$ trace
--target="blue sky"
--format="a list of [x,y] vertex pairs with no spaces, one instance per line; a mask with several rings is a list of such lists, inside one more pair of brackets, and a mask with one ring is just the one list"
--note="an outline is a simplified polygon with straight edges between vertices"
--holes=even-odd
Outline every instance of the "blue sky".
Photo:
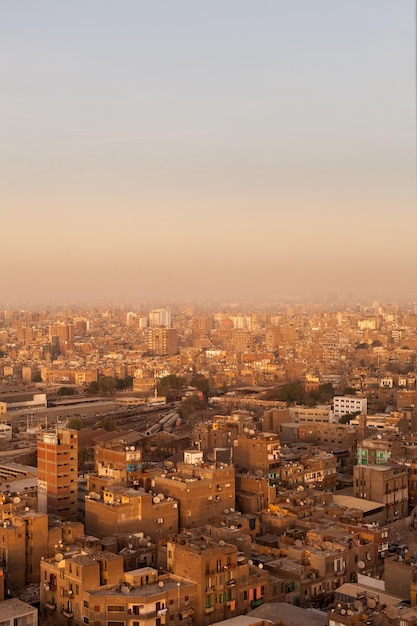
[[331,292],[373,297],[416,296],[415,13],[412,0],[286,0],[136,1],[4,1],[0,8],[0,141],[2,266],[10,268],[0,279],[0,302],[108,300],[123,299],[132,302],[154,297],[171,299],[299,296]]

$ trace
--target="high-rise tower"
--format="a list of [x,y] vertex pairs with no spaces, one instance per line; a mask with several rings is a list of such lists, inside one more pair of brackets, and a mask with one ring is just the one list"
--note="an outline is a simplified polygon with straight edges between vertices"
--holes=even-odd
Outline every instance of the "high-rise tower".
[[61,427],[57,427],[53,430],[38,433],[38,508],[39,512],[56,515],[66,520],[77,521],[78,460],[78,431]]

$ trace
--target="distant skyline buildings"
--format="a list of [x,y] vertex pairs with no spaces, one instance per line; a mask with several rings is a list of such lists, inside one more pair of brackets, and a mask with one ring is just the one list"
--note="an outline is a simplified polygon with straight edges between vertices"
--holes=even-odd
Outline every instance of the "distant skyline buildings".
[[21,10],[17,3],[7,0],[2,5],[0,32],[2,83],[0,126],[1,202],[0,299],[3,307],[120,302],[161,302],[305,299],[417,299],[415,8],[412,1],[368,0],[354,3],[349,0],[267,0],[260,6],[251,0],[157,3],[126,1],[122,12],[117,4],[89,0],[79,13],[71,3],[42,0]]

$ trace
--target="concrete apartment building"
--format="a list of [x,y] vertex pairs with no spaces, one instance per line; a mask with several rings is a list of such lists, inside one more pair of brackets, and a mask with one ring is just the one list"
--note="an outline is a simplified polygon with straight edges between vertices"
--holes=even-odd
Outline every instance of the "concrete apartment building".
[[388,523],[406,516],[408,512],[408,468],[402,466],[386,465],[355,465],[353,471],[353,482],[354,496],[380,503],[384,505],[384,516],[383,523]]
[[358,437],[357,432],[354,428],[347,424],[340,424],[336,423],[332,424],[321,423],[305,424],[300,423],[298,427],[298,434],[297,441],[314,443],[335,450],[354,450]]
[[236,492],[236,500],[239,510],[244,514],[255,514],[276,501],[276,484],[271,484],[267,476],[258,476],[254,473],[248,473],[244,469],[236,472],[235,480]]
[[[97,588],[103,585],[116,584],[123,579],[123,558],[110,552],[90,550],[69,554],[58,551],[53,558],[41,560],[40,571],[41,582],[40,587],[40,594],[41,614],[46,615],[53,615],[55,623],[62,624],[70,624],[69,620],[74,618],[76,624],[81,624],[82,616],[85,606],[85,590]],[[100,622],[101,615],[97,618]]]
[[342,417],[346,415],[354,413],[358,413],[367,414],[367,397],[350,396],[346,395],[347,396],[335,396],[333,400],[333,406],[334,416],[337,421]]
[[77,521],[78,459],[77,431],[57,426],[53,431],[39,431],[37,444],[38,454],[38,510],[43,513],[55,515],[67,520]]
[[377,437],[364,439],[358,444],[357,451],[357,461],[358,465],[386,465],[390,460],[392,456],[401,456],[402,448],[402,440],[396,435],[382,433],[375,436]]
[[216,448],[230,448],[237,437],[249,429],[253,427],[253,417],[247,411],[236,411],[229,415],[225,416],[219,415],[214,416],[210,424],[198,424],[194,431],[194,440],[199,442],[201,449],[206,450],[212,450]]
[[279,435],[273,433],[257,432],[250,430],[234,440],[233,455],[233,461],[236,468],[245,468],[250,471],[254,471],[264,475],[272,482],[279,481],[279,471],[281,456],[281,447]]
[[288,408],[290,421],[297,424],[301,424],[306,423],[310,424],[319,423],[326,423],[324,424],[334,423],[336,418],[330,406],[326,405],[321,406],[311,407],[298,406]]
[[177,329],[173,328],[157,327],[147,329],[147,336],[148,350],[151,355],[173,355],[177,353],[178,349],[178,334]]
[[74,541],[76,537],[80,538],[84,532],[83,525],[76,522],[65,522],[49,519],[47,514],[40,513],[21,503],[6,503],[0,506],[0,568],[3,573],[3,579],[5,587],[11,589],[18,589],[33,583],[39,583],[40,570],[39,569],[42,558],[50,556],[56,551],[55,546]]
[[43,561],[41,571],[43,582],[40,594],[42,615],[53,617],[55,623],[67,626],[78,626],[89,624],[135,626],[140,623],[149,626],[159,626],[170,623],[192,626],[193,622],[192,617],[196,600],[196,583],[167,574],[160,576],[155,568],[147,567],[123,572],[123,558],[108,552],[99,552],[92,550],[82,550],[71,555],[57,554],[55,558]]
[[179,528],[194,528],[211,522],[215,516],[221,515],[225,509],[235,508],[235,482],[234,467],[223,463],[213,464],[203,463],[203,453],[196,450],[184,451],[184,462],[177,464],[176,468],[162,471],[154,470],[151,486],[155,491],[178,501],[179,511]]
[[179,534],[167,541],[167,570],[178,576],[193,580],[197,587],[197,597],[193,621],[194,626],[203,626],[244,614],[266,601],[270,600],[270,593],[269,576],[267,572],[255,566],[244,557],[239,559],[237,547],[221,540],[216,542],[210,537],[197,532]]
[[0,626],[38,626],[38,609],[25,602],[22,601],[16,598],[0,601]]
[[128,486],[138,485],[142,474],[142,451],[137,442],[144,437],[139,433],[135,433],[135,431],[132,431],[119,434],[113,438],[101,442],[97,442],[94,448],[94,460],[97,477],[104,479],[104,483],[108,484],[109,479],[118,484]]
[[334,491],[336,487],[337,467],[337,459],[332,453],[320,452],[314,456],[302,457],[301,462],[304,466],[303,484],[308,488],[312,487],[317,489],[324,490]]
[[158,540],[170,534],[178,531],[178,502],[171,497],[165,498],[162,494],[148,493],[142,488],[138,490],[118,485],[106,487],[101,494],[96,492],[90,491],[85,500],[85,527],[88,534],[103,537],[118,533],[132,533],[143,532],[154,540]]

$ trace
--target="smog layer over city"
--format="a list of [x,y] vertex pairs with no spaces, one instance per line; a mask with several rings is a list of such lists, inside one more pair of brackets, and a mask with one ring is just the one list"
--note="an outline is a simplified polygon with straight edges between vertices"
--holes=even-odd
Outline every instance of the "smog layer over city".
[[410,0],[199,0],[17,2],[4,0],[0,9],[0,161],[1,165],[0,270],[0,626],[417,626],[417,232],[416,157],[416,4]]

